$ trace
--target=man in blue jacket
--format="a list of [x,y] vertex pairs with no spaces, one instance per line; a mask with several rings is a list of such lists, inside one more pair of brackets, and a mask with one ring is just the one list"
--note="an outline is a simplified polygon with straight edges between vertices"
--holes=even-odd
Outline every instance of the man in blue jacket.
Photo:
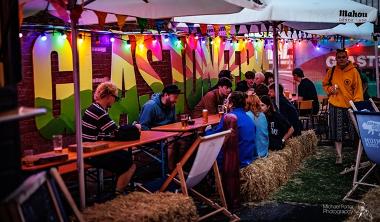
[[143,105],[139,118],[139,123],[141,124],[142,130],[150,130],[150,128],[154,127],[168,124],[176,122],[175,104],[177,101],[180,91],[177,85],[168,85],[163,89],[162,93],[157,93],[152,95],[151,99]]
[[[160,93],[153,94],[150,100],[143,105],[139,118],[139,122],[142,130],[149,130],[153,127],[174,123],[176,120],[175,103],[177,102],[178,96],[180,93],[178,86],[174,85],[169,85],[164,88],[162,92]],[[173,170],[175,166],[175,160],[174,156],[178,153],[178,150],[174,150],[174,146],[171,142],[167,149],[168,159],[168,165],[169,171]]]

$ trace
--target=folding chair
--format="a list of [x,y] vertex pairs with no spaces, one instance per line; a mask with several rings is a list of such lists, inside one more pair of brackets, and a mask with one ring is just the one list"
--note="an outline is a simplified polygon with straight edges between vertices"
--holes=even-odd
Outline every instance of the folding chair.
[[[1,202],[0,207],[0,217],[4,221],[16,222],[39,221],[61,221],[59,222],[77,221],[81,222],[84,221],[82,216],[59,173],[55,168],[52,168],[48,171],[35,174],[27,178],[22,184],[22,185]],[[59,190],[57,188],[57,184],[68,204],[73,212],[75,218],[69,218],[63,204]]]
[[[313,102],[313,101],[314,100],[305,100],[301,101],[298,101],[298,109],[300,116],[299,114],[299,119],[301,122],[304,130],[305,129],[309,129],[309,121],[312,121]],[[314,125],[313,122],[312,125]]]
[[[356,118],[354,116],[353,111],[358,111],[365,110],[371,112],[379,112],[379,110],[376,106],[373,100],[370,97],[370,99],[366,101],[354,102],[350,100],[349,102],[351,106],[352,109],[353,110],[349,111],[349,116],[357,134],[358,136],[359,134],[358,127],[356,122]],[[368,161],[361,163],[360,162],[361,153],[358,146],[357,159],[359,158],[359,169],[361,169],[367,167],[371,165]],[[354,171],[355,168],[353,164],[351,167],[347,168],[346,168],[339,174],[345,174],[349,172]],[[359,140],[359,146],[361,145]],[[359,157],[359,152],[360,152],[360,156]]]
[[[231,133],[231,130],[227,130],[222,132],[207,136],[198,138],[192,145],[184,155],[180,162],[178,162],[176,167],[163,184],[159,190],[161,192],[166,191],[169,185],[172,181],[181,186],[181,192],[185,195],[189,195],[189,192],[201,200],[215,209],[215,210],[199,218],[200,221],[215,214],[221,212],[231,219],[231,221],[238,221],[240,218],[228,211],[218,167],[216,160],[226,137]],[[217,192],[218,191],[222,206],[216,203],[199,192],[193,189],[208,173],[210,170],[213,166]],[[183,167],[195,151],[197,153],[190,171],[185,180],[185,174],[183,170]],[[139,187],[148,192],[152,192],[140,186]]]
[[[356,130],[359,135],[359,142],[358,149],[354,171],[353,186],[351,190],[346,194],[343,200],[347,201],[346,200],[361,203],[359,201],[350,197],[353,193],[358,187],[360,185],[375,187],[379,187],[378,185],[366,183],[363,182],[370,174],[380,162],[380,112],[362,112],[349,110],[350,117],[354,124]],[[358,170],[367,166],[371,166],[369,170],[365,173],[363,177],[358,180]],[[363,146],[369,161],[364,163],[360,163],[361,157],[363,150]]]

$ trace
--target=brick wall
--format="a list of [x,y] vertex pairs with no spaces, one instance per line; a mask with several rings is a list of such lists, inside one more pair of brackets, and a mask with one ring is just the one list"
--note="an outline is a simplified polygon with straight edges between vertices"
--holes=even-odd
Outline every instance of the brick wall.
[[[18,85],[18,101],[20,106],[25,106],[34,107],[34,94],[33,73],[32,50],[34,42],[40,33],[30,33],[25,34],[21,40],[22,44],[22,70],[23,76],[22,80]],[[37,130],[34,119],[30,118],[20,122],[20,127],[21,149],[34,149],[36,153],[48,151],[52,149],[52,144],[51,140],[44,139]],[[106,41],[95,41],[95,37],[92,38],[92,47],[102,47],[106,48],[106,52],[92,51],[92,66],[93,78],[101,78],[108,77],[110,80],[111,72],[111,65],[112,49],[110,44],[104,42]],[[152,67],[159,75],[165,85],[172,83],[170,52],[164,49],[162,61],[152,61],[152,53],[148,51],[148,59]],[[58,72],[58,58],[57,54],[53,52],[51,55],[52,71],[53,98],[55,98],[54,91],[55,93],[54,86],[58,83],[68,83],[73,82],[72,72]],[[143,79],[136,64],[135,54],[133,53],[133,57],[138,95],[151,94],[153,93],[149,86]],[[53,104],[53,116],[59,116],[60,112],[60,102],[54,99]],[[75,135],[64,135],[64,145],[75,143]],[[93,90],[95,89],[98,83],[93,83]]]

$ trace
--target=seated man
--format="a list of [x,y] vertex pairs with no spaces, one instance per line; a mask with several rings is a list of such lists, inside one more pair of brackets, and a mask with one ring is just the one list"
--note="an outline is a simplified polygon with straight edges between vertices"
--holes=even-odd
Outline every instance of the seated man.
[[263,73],[261,72],[257,72],[255,75],[254,79],[254,83],[253,88],[256,89],[258,85],[263,84],[265,81],[265,77]]
[[[175,105],[177,101],[178,97],[180,93],[178,86],[174,85],[168,85],[163,89],[161,93],[153,94],[151,99],[143,105],[139,118],[139,121],[143,130],[149,130],[153,127],[174,123],[176,120],[176,116]],[[175,156],[178,150],[174,150],[174,146],[172,142],[168,147],[168,167],[170,171],[175,168]]]
[[[244,109],[246,105],[246,94],[241,92],[235,92],[237,91],[231,93],[228,102],[228,106],[231,111],[229,114],[235,115],[237,117],[238,145],[239,149],[240,169],[247,166],[254,161],[257,156],[257,152],[255,142],[256,133],[256,129],[253,121],[246,113]],[[213,129],[206,131],[206,136],[211,134],[220,132],[224,130],[223,128],[224,122],[224,118],[222,118],[219,124]],[[218,157],[219,160],[222,157]]]
[[245,80],[239,81],[236,87],[235,91],[247,92],[249,88],[250,89],[254,89],[255,85],[254,86],[255,80],[255,73],[252,71],[248,71],[244,74],[245,76]]
[[218,114],[218,105],[223,105],[224,101],[227,97],[230,94],[232,85],[231,81],[227,78],[220,78],[218,82],[218,88],[208,92],[207,94],[202,97],[200,101],[194,108],[193,113],[193,118],[197,118],[202,116],[202,111],[203,109],[207,109],[209,115],[216,114]]
[[[280,83],[279,88],[279,111],[289,122],[294,129],[294,134],[292,135],[297,136],[301,134],[301,124],[299,119],[299,115],[296,107],[284,96],[283,91],[283,87]],[[268,94],[273,101],[274,101],[275,97],[275,84],[272,83],[269,87],[269,92]],[[278,107],[275,108],[278,110]]]
[[[233,81],[233,77],[230,70],[221,70],[218,75],[218,80],[222,78],[228,78],[231,82]],[[218,84],[215,85],[208,90],[209,91],[210,91],[214,90],[218,88]]]
[[151,99],[143,105],[139,118],[139,122],[142,126],[142,130],[150,130],[150,128],[154,127],[168,124],[176,122],[176,116],[175,105],[177,101],[180,91],[177,85],[168,85],[163,89],[162,93],[157,93],[152,95]]
[[[112,82],[105,82],[100,84],[99,84],[95,92],[94,97],[95,102],[91,106],[86,109],[82,118],[82,131],[83,129],[82,137],[83,141],[90,141],[105,140],[114,138],[118,128],[116,124],[110,117],[107,110],[118,100],[118,89]],[[133,162],[131,153],[125,150],[122,150],[86,159],[87,162],[96,167],[105,169],[112,172],[116,173],[117,177],[116,190],[116,194],[122,194],[125,188],[128,184],[136,169],[135,165]],[[141,128],[141,126],[137,123],[134,127]]]

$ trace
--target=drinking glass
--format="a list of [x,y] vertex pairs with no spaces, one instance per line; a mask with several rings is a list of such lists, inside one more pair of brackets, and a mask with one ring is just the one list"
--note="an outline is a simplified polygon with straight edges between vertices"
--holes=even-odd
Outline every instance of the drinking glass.
[[183,127],[187,127],[188,123],[188,114],[181,114],[180,117],[181,122],[182,126]]
[[23,151],[23,161],[26,166],[32,166],[33,164],[32,156],[34,155],[34,150],[32,149],[27,149]]
[[54,151],[57,152],[62,152],[62,145],[63,147],[62,143],[63,145],[62,139],[62,135],[54,135],[52,136]]
[[223,115],[225,110],[224,105],[218,105],[218,111],[219,117],[220,119]]

